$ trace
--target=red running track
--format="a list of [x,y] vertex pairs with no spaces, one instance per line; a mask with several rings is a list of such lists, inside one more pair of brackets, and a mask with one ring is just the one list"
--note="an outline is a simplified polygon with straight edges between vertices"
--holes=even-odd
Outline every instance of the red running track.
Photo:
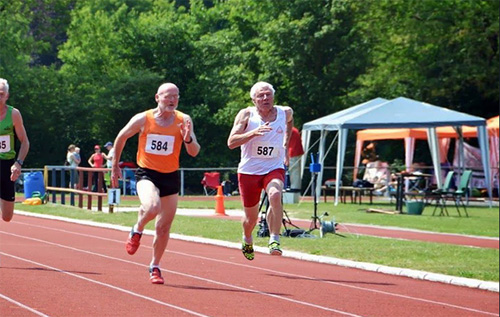
[[139,251],[133,256],[129,256],[123,247],[127,232],[58,221],[16,215],[11,223],[0,222],[0,316],[253,316],[267,314],[273,316],[499,316],[499,293],[329,265],[257,253],[253,263],[244,259],[239,250],[172,239],[162,262],[166,285],[150,285],[148,278],[147,267],[150,260],[152,237],[144,235]]

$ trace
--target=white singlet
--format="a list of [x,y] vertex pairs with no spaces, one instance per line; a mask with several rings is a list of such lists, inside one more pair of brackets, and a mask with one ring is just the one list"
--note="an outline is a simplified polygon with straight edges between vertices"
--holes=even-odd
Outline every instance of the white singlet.
[[[281,106],[274,106],[277,110],[277,115],[274,121],[268,124],[273,130],[263,135],[255,137],[241,146],[241,159],[238,168],[238,173],[254,175],[264,175],[275,169],[284,168],[284,160],[285,156],[284,139],[286,131],[286,116],[285,112]],[[265,124],[258,113],[256,106],[249,107],[250,115],[245,132],[256,129],[261,125]]]

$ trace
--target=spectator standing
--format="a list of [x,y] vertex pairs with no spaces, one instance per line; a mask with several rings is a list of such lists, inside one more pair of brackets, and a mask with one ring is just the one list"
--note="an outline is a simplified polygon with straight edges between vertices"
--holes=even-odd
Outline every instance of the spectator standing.
[[79,154],[76,154],[76,147],[73,143],[68,146],[68,151],[66,157],[66,161],[68,165],[69,166],[73,168],[70,171],[70,188],[76,188],[79,180],[78,170],[77,172],[76,167],[80,164],[81,160]]
[[295,127],[293,127],[291,133],[289,144],[288,148],[290,161],[289,165],[290,183],[290,188],[293,190],[301,190],[301,159],[304,151],[300,134],[299,130]]
[[[102,168],[104,164],[104,158],[103,154],[99,145],[95,145],[94,148],[94,153],[89,157],[88,162],[91,167],[96,168]],[[93,187],[92,191],[97,192],[98,186],[98,179],[102,174],[99,172],[94,172],[93,177]],[[104,192],[106,190],[106,186],[104,180],[103,182],[103,188]]]
[[75,159],[79,161],[78,166],[81,162],[80,148],[79,147],[75,147],[75,150],[73,154],[75,158]]
[[[109,154],[104,154],[103,152],[103,155],[106,160],[106,166],[107,168],[111,168],[112,166],[112,160],[114,156],[115,150],[112,142],[109,141],[103,146],[107,149],[108,153]],[[108,179],[109,178],[110,180],[110,176],[111,172],[107,172],[109,173],[106,173]]]
[[106,166],[107,168],[111,168],[112,166],[112,160],[114,156],[115,150],[112,142],[109,141],[103,146],[108,150],[108,154],[103,154],[103,155],[106,160]]
[[[21,170],[24,160],[28,153],[29,149],[29,142],[23,122],[22,116],[19,110],[6,104],[9,97],[9,85],[6,79],[0,78],[0,210],[2,215],[2,219],[7,222],[11,221],[14,213],[15,191],[15,182],[21,174]],[[16,160],[16,152],[14,146],[14,139],[16,135],[21,144]]]

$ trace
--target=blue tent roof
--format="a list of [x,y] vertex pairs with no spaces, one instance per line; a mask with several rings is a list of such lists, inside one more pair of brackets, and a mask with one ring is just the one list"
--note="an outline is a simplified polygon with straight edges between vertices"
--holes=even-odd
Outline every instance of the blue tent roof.
[[364,103],[309,122],[303,125],[303,130],[326,130],[353,129],[380,128],[408,128],[450,126],[460,126],[464,125],[473,126],[479,126],[486,125],[486,120],[483,118],[440,107],[425,103],[402,97],[391,100],[387,100],[382,98],[377,98]]

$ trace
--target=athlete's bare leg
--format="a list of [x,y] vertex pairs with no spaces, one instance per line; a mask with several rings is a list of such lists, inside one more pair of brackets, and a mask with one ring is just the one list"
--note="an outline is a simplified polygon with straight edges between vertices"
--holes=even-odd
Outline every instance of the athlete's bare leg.
[[2,217],[3,221],[8,222],[12,220],[14,212],[14,201],[8,201],[1,199],[0,200],[0,208],[2,215]]
[[266,190],[269,200],[270,206],[267,217],[270,233],[272,235],[279,235],[281,230],[281,226],[283,217],[282,192],[283,188],[283,182],[277,179],[273,179],[272,181],[268,183]]
[[252,240],[252,233],[257,223],[258,219],[259,208],[259,204],[256,205],[251,207],[244,207],[244,212],[245,214],[242,220],[243,232],[244,235],[247,242],[253,241]]
[[166,249],[169,239],[170,231],[172,223],[176,214],[178,198],[178,194],[173,194],[165,197],[161,197],[161,212],[157,215],[155,227],[156,232],[153,243],[153,256],[151,264],[153,266],[159,266],[160,261]]
[[137,193],[139,197],[141,204],[138,214],[137,231],[142,232],[147,224],[152,220],[160,213],[161,209],[161,201],[159,195],[159,191],[157,187],[149,180],[144,179],[137,182]]

